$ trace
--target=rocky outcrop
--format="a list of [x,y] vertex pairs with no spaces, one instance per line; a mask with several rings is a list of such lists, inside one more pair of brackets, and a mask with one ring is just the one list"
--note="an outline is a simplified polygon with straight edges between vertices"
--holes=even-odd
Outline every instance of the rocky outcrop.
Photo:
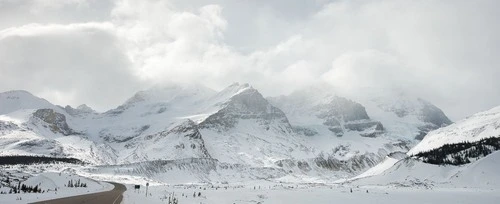
[[376,137],[384,132],[384,128],[381,122],[371,120],[366,111],[364,107],[360,104],[342,97],[335,96],[330,99],[328,103],[317,105],[312,109],[317,113],[317,117],[324,120],[323,125],[328,126],[328,129],[338,136],[343,136],[346,131],[354,131],[363,132],[359,135],[366,137]]
[[77,117],[80,116],[84,116],[93,114],[97,114],[97,112],[85,104],[83,104],[75,108],[74,108],[68,105],[64,107],[64,109],[69,115]]
[[192,120],[188,120],[168,131],[167,134],[174,134],[181,135],[186,138],[188,139],[187,144],[182,143],[182,144],[176,146],[176,148],[190,148],[194,151],[198,151],[197,155],[201,158],[211,158],[211,157],[205,146],[205,144],[201,134],[198,129],[198,127]]
[[66,121],[66,116],[53,110],[54,109],[38,109],[38,110],[34,112],[32,118],[40,120],[44,122],[43,126],[48,128],[54,133],[59,133],[65,135],[65,136],[77,133],[69,127]]
[[384,157],[378,155],[374,153],[367,153],[365,154],[356,155],[348,159],[344,160],[339,159],[333,156],[325,156],[321,155],[314,159],[314,163],[318,166],[332,171],[341,171],[351,173],[357,173],[367,169],[375,165],[381,161]]
[[284,112],[272,105],[256,90],[250,87],[248,87],[239,93],[233,96],[221,106],[224,107],[214,114],[211,115],[200,124],[200,128],[215,128],[221,130],[221,131],[231,129],[241,120],[248,120],[252,119],[254,120],[266,129],[270,129],[272,123],[279,123],[281,128],[279,131],[287,132],[291,132],[292,129]]
[[335,96],[327,103],[318,105],[313,108],[318,113],[318,117],[326,120],[330,119],[334,119],[341,120],[346,122],[359,120],[370,119],[364,107],[360,104],[342,97]]
[[0,119],[0,135],[3,135],[7,133],[10,133],[11,131],[19,129],[19,126],[16,124],[9,121],[1,121]]
[[147,134],[134,137],[124,142],[123,143],[126,148],[134,150],[130,155],[126,156],[125,161],[135,162],[136,161],[159,160],[184,159],[187,158],[212,158],[205,146],[205,143],[197,125],[192,120],[187,120],[173,126],[173,127],[168,130],[163,131],[152,134]]

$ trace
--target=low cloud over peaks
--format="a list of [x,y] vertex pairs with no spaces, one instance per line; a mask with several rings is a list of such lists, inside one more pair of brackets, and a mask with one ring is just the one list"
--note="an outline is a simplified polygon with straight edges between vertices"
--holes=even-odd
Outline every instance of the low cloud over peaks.
[[25,89],[58,104],[77,106],[83,102],[102,111],[117,106],[138,91],[157,84],[198,83],[220,90],[235,81],[249,82],[266,96],[287,94],[297,89],[317,83],[328,83],[345,92],[362,94],[365,87],[397,89],[425,98],[440,107],[453,119],[459,119],[471,114],[500,104],[499,80],[500,29],[497,25],[499,2],[494,0],[476,1],[413,1],[388,0],[366,1],[253,1],[247,2],[218,0],[209,2],[193,0],[185,1],[80,0],[76,1],[0,1],[0,90]]

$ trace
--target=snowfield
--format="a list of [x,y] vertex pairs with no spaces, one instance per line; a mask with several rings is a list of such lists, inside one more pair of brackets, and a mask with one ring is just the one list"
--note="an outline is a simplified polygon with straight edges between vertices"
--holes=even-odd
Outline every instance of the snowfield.
[[[41,170],[36,166],[24,168],[19,168],[19,166],[13,166],[8,168],[3,167],[0,172],[2,176],[2,182],[6,177],[10,178],[12,184],[16,186],[18,182],[13,180],[16,178],[20,180],[22,184],[29,186],[37,186],[45,192],[41,193],[32,193],[6,194],[0,194],[1,203],[24,203],[47,200],[71,196],[87,194],[111,190],[115,187],[108,183],[87,178],[71,173],[46,172],[42,170],[46,173],[35,173]],[[68,183],[70,180],[74,183],[78,182],[87,186],[85,187],[68,187]],[[7,193],[9,192],[10,188],[2,187],[0,191]],[[3,185],[7,185],[3,181]],[[26,172],[32,172],[30,173],[24,173]]]
[[[500,198],[500,190],[496,189],[456,189],[444,188],[428,190],[424,189],[395,188],[366,186],[352,187],[353,192],[350,194],[350,186],[319,186],[305,185],[284,185],[272,186],[262,185],[260,190],[257,185],[255,191],[252,186],[241,186],[237,188],[230,187],[226,190],[223,186],[217,190],[210,188],[205,190],[193,187],[183,186],[154,186],[149,188],[148,193],[148,197],[145,197],[145,189],[142,189],[138,192],[130,191],[126,191],[124,198],[123,203],[128,204],[153,203],[168,203],[168,197],[174,195],[179,201],[179,203],[193,204],[242,203],[246,204],[249,203],[293,204],[316,203],[320,204],[341,203],[351,203],[355,204],[364,203],[396,204],[405,203],[411,204],[434,203],[446,204],[465,203],[484,203],[493,204],[497,203]],[[197,196],[199,191],[202,196]],[[196,193],[196,198],[192,195]]]
[[[426,164],[408,157],[401,159],[391,166],[401,155],[392,155],[383,162],[364,173],[352,179],[341,181],[331,182],[312,177],[294,177],[289,175],[270,180],[253,178],[245,180],[238,179],[232,180],[228,177],[225,181],[206,183],[183,179],[200,175],[192,175],[187,171],[176,171],[170,175],[163,174],[165,183],[148,177],[132,176],[125,174],[134,169],[130,167],[102,166],[89,167],[74,165],[65,166],[51,165],[25,166],[13,166],[3,172],[15,169],[24,169],[24,172],[31,172],[34,176],[27,179],[24,183],[33,185],[38,184],[44,189],[58,188],[57,194],[52,191],[40,194],[1,194],[0,198],[8,203],[23,203],[31,201],[109,190],[113,186],[84,177],[123,183],[128,187],[122,203],[166,203],[175,197],[181,203],[292,203],[365,203],[478,203],[497,203],[500,198],[500,177],[498,170],[500,163],[500,152],[495,152],[471,164],[460,166],[445,166]],[[64,188],[68,179],[80,179],[88,184],[88,188]],[[133,185],[142,185],[140,190],[134,190]],[[235,171],[228,171],[228,175],[239,174]],[[150,183],[147,196],[145,183]],[[53,171],[52,173],[35,173]],[[15,199],[20,196],[22,201]],[[63,171],[60,177],[58,171]],[[75,175],[84,175],[85,177]]]

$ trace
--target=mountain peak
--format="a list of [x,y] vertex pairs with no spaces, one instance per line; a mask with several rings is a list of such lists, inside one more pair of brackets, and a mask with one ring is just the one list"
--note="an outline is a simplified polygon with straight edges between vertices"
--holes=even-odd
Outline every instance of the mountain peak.
[[234,96],[247,90],[254,90],[254,88],[250,85],[247,83],[241,84],[237,82],[236,82],[225,88],[216,94],[214,97],[215,100],[223,100],[228,99]]
[[8,91],[1,93],[0,94],[1,95],[3,95],[20,96],[22,95],[35,97],[34,95],[29,92],[25,90],[10,90],[12,91]]
[[69,105],[65,106],[64,109],[67,113],[73,116],[80,116],[88,114],[96,114],[97,112],[85,104],[81,104],[83,105],[80,105],[76,108],[74,108]]
[[226,90],[230,91],[228,90],[237,91],[235,92],[251,88],[252,90],[253,88],[253,87],[247,83],[243,83],[241,84],[237,82],[236,82],[232,84],[223,90],[222,93],[225,89]]
[[88,112],[95,112],[93,109],[85,104],[80,104],[82,105],[79,105],[76,109]]
[[4,114],[8,113],[22,109],[32,109],[47,108],[51,108],[56,107],[46,100],[38,97],[25,90],[14,90],[0,93],[0,114]]
[[239,82],[235,82],[233,83],[228,87],[249,87],[251,86],[247,83],[242,83],[240,84]]
[[211,89],[202,85],[196,84],[184,84],[182,85],[174,84],[172,85],[161,85],[155,86],[149,89],[137,92],[136,94],[125,102],[125,104],[132,104],[145,101],[150,102],[167,102],[178,99],[189,97],[201,97],[209,95],[215,92]]

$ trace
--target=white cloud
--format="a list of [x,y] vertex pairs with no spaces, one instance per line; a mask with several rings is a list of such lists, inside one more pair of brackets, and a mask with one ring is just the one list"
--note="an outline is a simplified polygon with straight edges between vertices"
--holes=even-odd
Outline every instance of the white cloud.
[[1,74],[0,87],[5,90],[16,89],[25,89],[62,105],[71,104],[87,103],[101,110],[117,105],[129,97],[130,93],[137,90],[138,82],[132,74],[131,65],[112,31],[110,24],[88,23],[84,24],[56,25],[31,25],[8,29],[0,32],[0,68]]
[[[500,51],[500,28],[496,25],[500,15],[496,10],[500,3],[493,0],[474,1],[458,0],[435,1],[431,0],[414,1],[406,0],[346,1],[243,1],[216,0],[210,3],[198,0],[155,0],[135,1],[131,0],[103,1],[92,0],[58,1],[37,1],[0,1],[0,19],[16,19],[0,21],[0,57],[2,89],[22,88],[39,93],[49,94],[54,89],[52,99],[59,103],[74,103],[85,95],[93,95],[88,103],[104,108],[110,108],[135,91],[134,87],[147,87],[153,84],[194,82],[206,84],[213,88],[221,88],[234,81],[249,82],[266,95],[286,93],[319,80],[325,80],[344,90],[350,90],[362,87],[396,87],[419,95],[437,104],[455,119],[500,104],[500,97],[497,93],[500,58],[496,57]],[[59,88],[64,80],[38,82],[35,76],[30,84],[18,84],[15,79],[33,75],[49,76],[55,73],[64,78],[78,74],[83,76],[75,86]],[[127,90],[117,93],[113,101],[98,101],[104,96],[78,87],[99,85],[107,87],[124,86]],[[90,75],[74,70],[99,70],[103,77],[122,79],[128,83],[119,83],[115,80],[93,79]],[[44,71],[33,71],[34,62]],[[32,56],[28,61],[23,56]]]
[[42,35],[52,35],[50,34],[67,35],[74,34],[75,32],[79,33],[84,32],[100,31],[109,32],[114,32],[114,25],[108,22],[99,23],[93,22],[89,23],[69,24],[65,25],[57,24],[50,24],[46,25],[36,24],[29,24],[18,27],[13,27],[2,30],[0,30],[0,40],[10,37],[32,37]]

